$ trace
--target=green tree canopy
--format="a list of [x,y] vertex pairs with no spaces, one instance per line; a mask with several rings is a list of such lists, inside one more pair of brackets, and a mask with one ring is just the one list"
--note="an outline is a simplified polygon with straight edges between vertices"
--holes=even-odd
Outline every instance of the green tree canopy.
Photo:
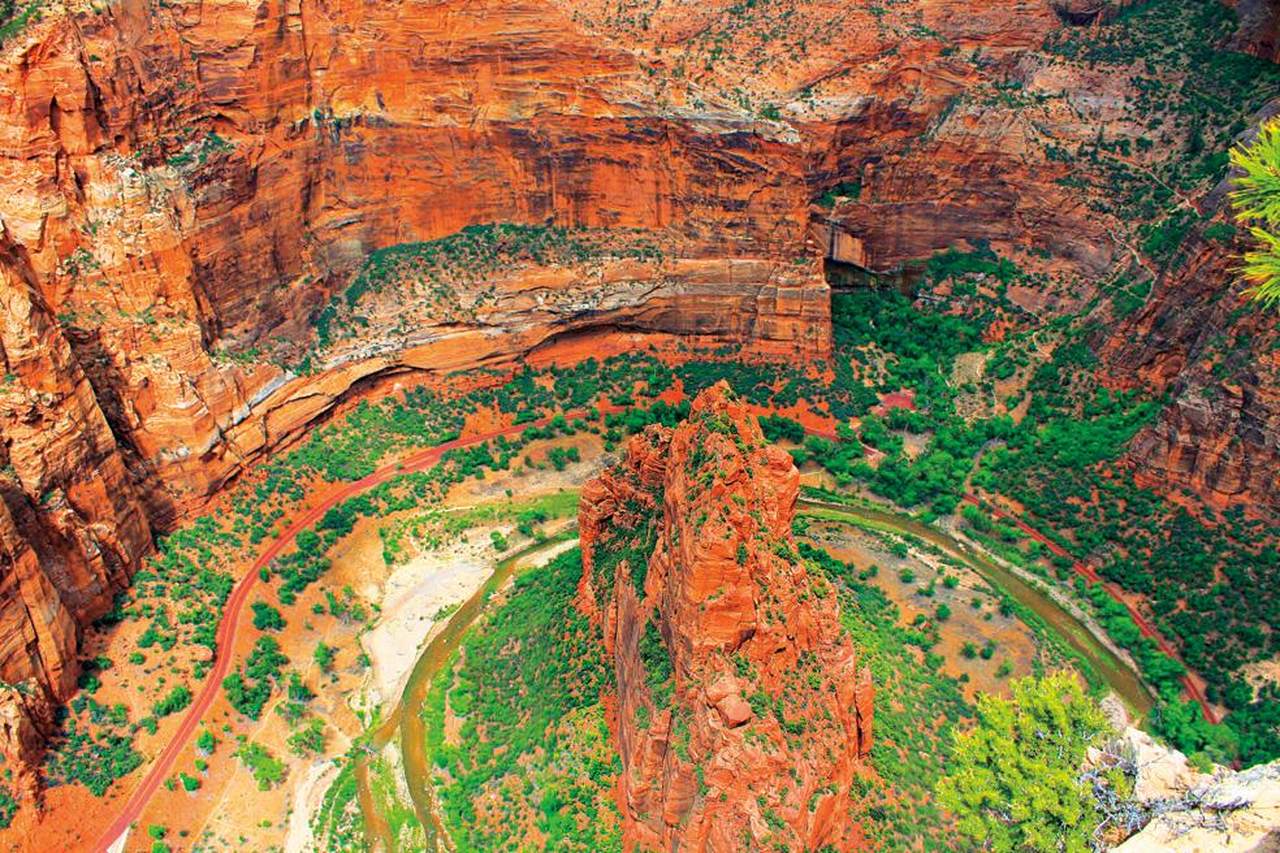
[[960,832],[995,851],[1088,851],[1091,834],[1098,821],[1092,790],[1079,779],[1087,747],[1103,742],[1111,730],[1100,708],[1070,673],[1056,673],[1041,679],[1029,677],[1011,682],[1012,700],[993,695],[980,695],[977,704],[977,724],[972,731],[956,735],[949,773],[938,782],[938,802],[957,816]]
[[1273,121],[1263,125],[1254,142],[1234,148],[1230,153],[1231,162],[1241,173],[1234,180],[1235,188],[1232,195],[1237,220],[1250,229],[1258,245],[1245,253],[1242,271],[1247,279],[1254,283],[1252,297],[1270,307],[1280,303],[1280,121]]

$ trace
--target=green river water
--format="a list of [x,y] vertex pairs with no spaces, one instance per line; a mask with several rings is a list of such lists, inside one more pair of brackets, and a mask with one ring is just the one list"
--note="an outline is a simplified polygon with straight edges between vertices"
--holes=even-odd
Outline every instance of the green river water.
[[[447,664],[468,630],[481,613],[495,591],[509,579],[518,566],[541,553],[576,537],[576,529],[568,529],[523,549],[501,560],[484,584],[452,614],[444,628],[430,639],[411,672],[400,701],[371,738],[370,747],[373,752],[380,752],[394,737],[399,736],[405,775],[416,815],[425,831],[427,850],[440,851],[448,849],[431,780],[430,758],[427,754],[425,723],[421,711],[434,676]],[[356,767],[358,794],[367,834],[372,846],[388,851],[397,848],[387,823],[375,806],[367,774],[367,764],[363,761]]]
[[[1152,697],[1137,675],[1102,643],[1077,618],[1041,590],[951,536],[902,514],[866,507],[802,499],[798,513],[810,517],[916,536],[972,568],[995,588],[1006,593],[1038,615],[1046,625],[1080,655],[1133,712],[1142,717],[1152,708]],[[576,530],[566,530],[554,537],[521,550],[499,562],[492,576],[452,615],[444,629],[432,637],[416,663],[398,705],[373,735],[370,748],[377,753],[399,735],[405,774],[416,814],[425,831],[428,851],[449,850],[434,793],[422,708],[433,678],[446,665],[476,618],[481,614],[492,595],[528,559],[576,536]],[[359,799],[370,843],[383,850],[394,850],[396,846],[384,817],[378,813],[370,790],[364,761],[357,766]]]

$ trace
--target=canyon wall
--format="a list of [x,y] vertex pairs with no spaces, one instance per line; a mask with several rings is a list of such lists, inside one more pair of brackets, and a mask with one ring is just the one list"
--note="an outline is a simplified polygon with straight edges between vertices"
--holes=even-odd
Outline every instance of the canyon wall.
[[584,487],[579,513],[584,569],[578,604],[600,626],[617,675],[615,735],[622,760],[620,791],[625,843],[645,849],[757,849],[776,843],[788,849],[852,849],[864,841],[850,808],[850,785],[871,745],[872,691],[869,670],[858,668],[852,643],[841,627],[834,588],[797,556],[791,528],[800,477],[788,453],[766,442],[755,419],[723,382],[696,397],[688,420],[673,430],[654,426],[629,441],[623,460]]
[[[1243,505],[1248,512],[1265,515],[1280,512],[1280,332],[1273,312],[1247,302],[1248,283],[1236,275],[1241,253],[1248,249],[1252,237],[1242,228],[1227,242],[1209,237],[1213,226],[1220,228],[1230,220],[1226,182],[1205,200],[1205,221],[1186,239],[1184,260],[1157,278],[1143,307],[1095,335],[1103,366],[1114,385],[1165,395],[1167,402],[1153,424],[1139,432],[1126,454],[1140,484],[1164,491],[1186,490],[1218,508]],[[1280,102],[1268,111],[1280,112]]]
[[[617,329],[691,334],[803,358],[823,356],[831,342],[822,256],[888,271],[964,241],[982,241],[1069,286],[1010,288],[1010,299],[1037,317],[1082,309],[1096,295],[1099,276],[1137,251],[1132,215],[1105,207],[1116,189],[1072,157],[1104,126],[1133,141],[1146,131],[1130,69],[1046,55],[1046,39],[1096,26],[1120,4],[1062,0],[876,5],[657,1],[639,6],[596,0],[417,0],[372,4],[341,0],[223,0],[177,5],[128,0],[100,5],[50,0],[42,15],[0,46],[0,488],[8,524],[0,525],[0,641],[0,679],[62,700],[74,687],[80,633],[127,583],[156,533],[200,506],[232,478],[327,413],[353,389],[384,373],[506,364],[565,334]],[[1192,488],[1217,501],[1277,509],[1273,347],[1239,315],[1229,257],[1211,246],[1159,280],[1145,306],[1096,342],[1117,384],[1152,383],[1174,400],[1130,454],[1150,482]],[[662,257],[507,269],[457,286],[451,298],[466,316],[441,315],[430,302],[369,301],[359,335],[318,350],[313,321],[373,251],[495,221],[636,232],[666,247]],[[1276,13],[1266,2],[1239,0],[1236,47],[1274,58]],[[1210,330],[1252,334],[1257,365],[1215,375]],[[1165,147],[1123,161],[1149,170]]]
[[[661,108],[635,57],[579,33],[553,8],[538,2],[417,2],[380,4],[237,0],[167,7],[127,0],[104,7],[57,3],[0,48],[0,298],[5,304],[0,354],[0,492],[15,523],[3,528],[6,581],[23,592],[1,599],[0,681],[34,681],[57,700],[75,685],[78,636],[127,584],[152,538],[257,459],[329,411],[355,383],[385,372],[505,364],[566,332],[617,328],[700,334],[780,351],[822,354],[829,342],[827,291],[817,260],[805,245],[807,193],[801,159],[784,128],[722,109]],[[682,253],[659,264],[508,275],[501,298],[467,323],[422,323],[412,341],[373,338],[300,376],[280,360],[254,355],[273,346],[296,356],[312,345],[311,319],[372,249],[403,242],[436,239],[473,224],[501,220],[579,227],[637,228],[673,236]]]

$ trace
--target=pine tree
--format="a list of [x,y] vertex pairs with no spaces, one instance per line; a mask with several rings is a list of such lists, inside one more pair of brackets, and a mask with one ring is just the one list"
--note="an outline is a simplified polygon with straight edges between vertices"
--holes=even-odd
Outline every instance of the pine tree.
[[1235,187],[1232,196],[1237,221],[1249,228],[1258,245],[1244,254],[1243,275],[1255,285],[1251,292],[1254,299],[1269,307],[1280,304],[1280,120],[1263,125],[1256,139],[1251,143],[1237,147],[1230,152],[1231,163],[1242,173],[1234,178]]

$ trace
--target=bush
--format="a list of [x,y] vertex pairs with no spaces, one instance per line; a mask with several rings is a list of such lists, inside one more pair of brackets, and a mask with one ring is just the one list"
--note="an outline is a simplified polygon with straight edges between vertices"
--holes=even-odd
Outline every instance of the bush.
[[1077,777],[1087,750],[1103,741],[1110,731],[1106,719],[1096,702],[1086,695],[1072,675],[1063,673],[1041,679],[1025,678],[1011,682],[1012,700],[984,693],[978,697],[976,726],[969,732],[955,736],[948,774],[937,785],[938,804],[956,814],[958,831],[983,849],[1051,851],[1088,849],[1094,827],[1099,822],[1092,788]]
[[184,685],[177,685],[153,707],[153,715],[157,718],[162,718],[185,708],[190,704],[192,697],[190,690]]
[[236,750],[235,754],[242,764],[249,769],[260,790],[268,790],[283,780],[285,773],[285,767],[283,763],[272,756],[268,750],[256,743],[246,741]]
[[253,613],[253,627],[261,631],[279,631],[286,627],[286,623],[279,610],[263,601],[254,601],[251,606]]
[[323,752],[326,738],[322,720],[312,717],[303,728],[289,736],[287,743],[290,750],[294,755],[305,756]]
[[333,666],[335,655],[335,649],[320,641],[316,647],[313,656],[313,660],[322,671],[327,673],[331,671]]

